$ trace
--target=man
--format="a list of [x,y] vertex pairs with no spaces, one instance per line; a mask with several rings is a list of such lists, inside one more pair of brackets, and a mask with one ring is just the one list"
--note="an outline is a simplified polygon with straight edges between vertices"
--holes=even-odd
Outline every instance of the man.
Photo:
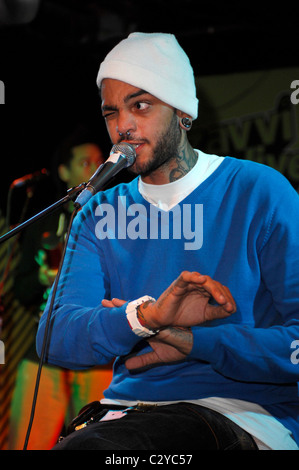
[[[88,401],[94,400],[100,396],[111,380],[111,366],[82,371],[72,371],[62,368],[44,365],[39,391],[39,395],[34,422],[27,449],[39,450],[52,448],[57,441],[64,425],[70,421]],[[28,311],[38,319],[45,306],[45,302],[56,275],[65,236],[72,207],[68,206],[26,229],[21,240],[21,258],[17,269],[14,287],[14,295]],[[58,149],[51,165],[52,187],[57,185],[57,199],[64,196],[68,188],[74,187],[89,179],[104,159],[103,152],[96,139],[83,128],[78,127],[65,139]],[[11,407],[10,422],[9,450],[17,450],[23,448],[30,415],[39,360],[34,343],[29,349],[18,366],[16,381]]]
[[[250,162],[208,155],[192,148],[188,141],[187,132],[197,115],[197,102],[192,68],[186,55],[172,35],[134,33],[115,47],[101,64],[97,82],[101,90],[103,114],[112,143],[127,142],[135,146],[137,158],[131,169],[137,178],[93,197],[76,216],[62,274],[59,282],[47,354],[47,361],[69,367],[82,368],[104,363],[116,356],[113,379],[92,424],[86,424],[57,445],[55,449],[165,449],[174,451],[208,449],[298,449],[299,438],[298,365],[291,358],[292,348],[299,337],[299,270],[298,256],[299,202],[297,194],[282,175],[267,167]],[[37,341],[39,352],[45,328],[45,314],[41,319]]]

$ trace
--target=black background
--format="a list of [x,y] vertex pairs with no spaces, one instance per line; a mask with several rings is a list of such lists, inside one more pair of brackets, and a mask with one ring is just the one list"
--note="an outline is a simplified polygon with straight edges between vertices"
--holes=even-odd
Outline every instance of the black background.
[[179,1],[118,0],[112,1],[92,0],[40,0],[34,18],[27,22],[18,9],[22,0],[1,0],[6,6],[10,4],[7,15],[0,17],[0,79],[5,83],[5,105],[0,106],[1,209],[5,214],[9,184],[15,179],[44,167],[48,168],[50,159],[61,140],[80,122],[95,130],[101,138],[104,151],[109,152],[110,146],[100,111],[100,102],[95,81],[99,66],[108,51],[119,41],[133,31],[154,32],[158,31],[173,33],[189,56],[197,77],[213,74],[220,74],[294,66],[298,66],[298,27],[296,23],[297,15],[294,2],[267,3],[202,1],[191,0]]

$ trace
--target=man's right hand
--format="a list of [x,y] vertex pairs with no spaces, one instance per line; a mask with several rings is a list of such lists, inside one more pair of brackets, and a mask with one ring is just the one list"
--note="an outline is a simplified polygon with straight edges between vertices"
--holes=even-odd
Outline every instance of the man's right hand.
[[[146,302],[138,307],[138,317],[141,324],[150,329],[159,329],[172,326],[187,327],[198,325],[210,320],[228,317],[236,311],[236,304],[228,288],[224,286],[210,277],[194,272],[184,271],[160,296],[156,302]],[[213,305],[209,303],[212,298],[217,305]]]

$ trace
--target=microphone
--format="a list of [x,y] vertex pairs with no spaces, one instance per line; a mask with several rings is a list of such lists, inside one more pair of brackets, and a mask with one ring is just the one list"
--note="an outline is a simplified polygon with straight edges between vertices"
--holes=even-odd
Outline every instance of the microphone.
[[86,204],[90,198],[103,188],[103,186],[121,170],[130,166],[135,162],[136,156],[136,152],[134,147],[126,142],[113,146],[109,157],[96,171],[92,176],[83,191],[79,194],[74,203],[75,207],[79,208]]
[[49,176],[49,173],[47,169],[44,168],[35,172],[24,176],[15,180],[11,183],[10,188],[20,187],[24,186],[28,186],[35,183],[40,181]]

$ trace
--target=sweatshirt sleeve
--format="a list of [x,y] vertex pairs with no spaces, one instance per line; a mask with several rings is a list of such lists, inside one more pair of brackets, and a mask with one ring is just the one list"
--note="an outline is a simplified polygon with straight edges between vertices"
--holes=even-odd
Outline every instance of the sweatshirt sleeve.
[[[115,356],[128,354],[140,339],[132,331],[127,321],[125,312],[126,304],[118,308],[105,308],[100,304],[103,298],[110,298],[110,282],[105,264],[105,259],[95,235],[90,212],[82,210],[75,218],[71,233],[51,315],[49,332],[46,351],[46,362],[71,369],[82,369],[110,362]],[[37,353],[41,355],[52,292],[50,296],[45,310],[40,320],[37,336]]]
[[235,380],[269,383],[294,383],[299,382],[299,367],[294,350],[299,341],[299,199],[298,195],[288,182],[280,175],[272,183],[276,183],[276,200],[271,202],[271,209],[266,234],[261,245],[257,248],[260,268],[261,283],[267,296],[270,296],[276,314],[272,324],[266,325],[263,319],[267,316],[267,312],[263,312],[264,305],[256,299],[254,303],[254,315],[257,320],[254,326],[242,325],[233,323],[211,327],[193,327],[194,345],[190,357],[209,362],[216,371]]
[[249,327],[242,325],[223,325],[212,328],[197,327],[193,328],[194,344],[190,357],[209,362],[216,371],[231,379],[246,382],[257,382],[278,384],[295,383],[299,382],[298,362],[291,358],[295,357],[294,350],[299,334],[299,320],[283,325],[266,329]]

